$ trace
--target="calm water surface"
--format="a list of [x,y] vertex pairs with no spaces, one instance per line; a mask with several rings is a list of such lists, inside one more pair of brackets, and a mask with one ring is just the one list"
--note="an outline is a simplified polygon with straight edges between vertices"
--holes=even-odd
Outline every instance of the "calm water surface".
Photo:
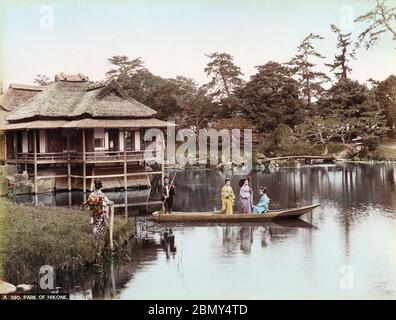
[[[329,299],[342,298],[396,299],[396,192],[395,187],[396,165],[339,165],[309,167],[264,172],[256,171],[251,175],[253,187],[267,186],[274,208],[295,207],[319,202],[323,205],[303,217],[303,221],[230,225],[171,225],[175,238],[174,248],[162,245],[158,234],[152,241],[136,243],[131,253],[132,261],[118,266],[112,266],[101,275],[89,276],[74,291],[73,298],[158,299],[263,299],[284,298],[288,299],[323,298]],[[195,211],[211,211],[220,209],[219,190],[227,174],[218,171],[202,170],[178,171],[175,181],[177,192],[174,210]],[[141,190],[137,196],[127,196],[127,203],[140,202],[134,198],[156,200],[155,184],[150,195]],[[156,209],[146,206],[131,209],[132,214]],[[232,182],[235,192],[240,177],[234,177]],[[113,193],[109,196],[122,200],[122,194]],[[118,208],[118,214],[130,214],[123,208]],[[49,203],[57,202],[52,197]]]

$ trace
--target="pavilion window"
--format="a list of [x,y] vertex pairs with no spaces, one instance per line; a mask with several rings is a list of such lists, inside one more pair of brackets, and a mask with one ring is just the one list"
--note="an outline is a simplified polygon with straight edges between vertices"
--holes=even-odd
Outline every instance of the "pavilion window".
[[125,144],[124,146],[126,151],[135,151],[135,138],[134,131],[132,131],[128,130],[127,132],[126,130],[125,140]]
[[105,139],[103,138],[95,138],[95,148],[97,148],[104,149],[105,145]]
[[105,138],[106,136],[104,128],[95,128],[94,131],[94,146],[95,150],[105,150]]

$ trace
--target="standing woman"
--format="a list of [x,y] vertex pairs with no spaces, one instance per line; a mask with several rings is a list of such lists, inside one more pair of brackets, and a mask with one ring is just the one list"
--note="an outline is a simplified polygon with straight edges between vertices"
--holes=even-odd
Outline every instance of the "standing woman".
[[96,241],[103,240],[105,235],[106,227],[106,221],[108,220],[109,208],[114,203],[106,197],[102,191],[103,185],[100,179],[96,179],[94,182],[94,190],[87,199],[86,204],[88,205],[92,215],[91,222],[93,229],[93,234]]
[[243,213],[252,213],[253,209],[253,191],[251,187],[249,185],[249,178],[246,178],[240,181],[240,191],[239,195],[241,208]]
[[222,212],[228,214],[233,214],[233,206],[235,198],[235,196],[233,190],[231,186],[230,179],[227,178],[225,181],[225,185],[222,187],[221,192],[221,196]]

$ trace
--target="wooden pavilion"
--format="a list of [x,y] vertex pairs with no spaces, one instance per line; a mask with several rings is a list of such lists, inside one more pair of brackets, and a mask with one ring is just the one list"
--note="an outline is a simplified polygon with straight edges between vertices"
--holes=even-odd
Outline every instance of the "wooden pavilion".
[[92,189],[94,178],[102,178],[106,189],[151,185],[149,175],[164,174],[163,162],[150,167],[158,156],[151,151],[145,151],[147,143],[143,138],[146,130],[153,128],[166,129],[168,123],[154,118],[156,111],[130,98],[115,80],[103,82],[89,82],[87,77],[80,75],[66,75],[62,73],[55,77],[55,82],[29,100],[10,112],[2,128],[5,132],[6,156],[6,164],[17,166],[17,172],[26,172],[33,182],[34,194],[39,192],[40,181],[45,180],[50,181],[53,190],[66,189],[81,189],[85,192]]

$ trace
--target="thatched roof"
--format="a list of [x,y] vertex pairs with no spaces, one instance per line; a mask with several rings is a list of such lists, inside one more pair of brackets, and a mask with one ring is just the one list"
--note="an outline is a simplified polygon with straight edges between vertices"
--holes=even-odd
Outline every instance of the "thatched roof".
[[17,107],[26,102],[43,90],[47,87],[41,86],[36,86],[20,84],[11,84],[4,94],[0,96],[0,106],[5,110],[12,110]]
[[96,119],[88,118],[86,119],[82,119],[69,121],[63,120],[39,120],[27,122],[9,123],[2,126],[1,129],[9,130],[32,129],[47,129],[60,128],[64,129],[79,128],[164,128],[168,126],[176,126],[172,123],[170,123],[156,119],[114,119],[110,120],[106,119]]
[[17,122],[48,119],[71,120],[81,118],[148,118],[156,114],[156,111],[129,97],[121,87],[115,80],[111,80],[105,83],[95,84],[88,82],[87,78],[81,75],[73,76],[61,74],[56,77],[56,81],[43,91],[30,100],[14,110],[5,118],[9,122]]

